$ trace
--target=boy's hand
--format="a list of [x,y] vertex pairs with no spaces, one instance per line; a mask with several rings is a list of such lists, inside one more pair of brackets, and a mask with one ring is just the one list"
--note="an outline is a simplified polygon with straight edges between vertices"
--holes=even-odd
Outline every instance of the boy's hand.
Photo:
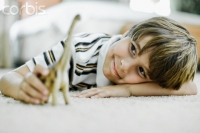
[[49,70],[39,65],[36,65],[36,66],[33,73],[30,72],[27,74],[26,75],[21,83],[18,91],[18,95],[17,98],[22,101],[27,103],[38,104],[42,102],[42,101],[46,101],[48,100],[48,96],[49,92],[48,89],[40,80],[36,75],[40,74],[41,75],[45,76],[49,74]]
[[128,97],[130,96],[130,92],[128,90],[125,86],[117,85],[115,86],[106,86],[98,88],[94,88],[86,90],[85,90],[74,96],[74,97],[83,98],[101,98],[116,97]]

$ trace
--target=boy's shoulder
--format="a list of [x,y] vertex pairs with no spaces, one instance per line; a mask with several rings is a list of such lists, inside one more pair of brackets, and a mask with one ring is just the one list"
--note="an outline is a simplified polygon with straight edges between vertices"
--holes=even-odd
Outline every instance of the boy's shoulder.
[[77,33],[73,36],[78,37],[86,37],[94,35],[99,36],[97,35],[102,36],[107,36],[111,37],[111,35],[106,33],[100,32],[81,32]]
[[78,33],[74,35],[74,40],[76,40],[78,42],[92,43],[95,39],[96,41],[101,39],[104,38],[111,38],[111,35],[104,33],[96,33],[84,32],[80,32],[82,33]]
[[77,59],[75,60],[81,64],[84,64],[89,62],[92,61],[96,62],[98,57],[99,50],[101,49],[102,45],[104,45],[111,37],[110,35],[103,33],[95,33],[83,32],[74,35],[73,43],[76,55],[73,57]]

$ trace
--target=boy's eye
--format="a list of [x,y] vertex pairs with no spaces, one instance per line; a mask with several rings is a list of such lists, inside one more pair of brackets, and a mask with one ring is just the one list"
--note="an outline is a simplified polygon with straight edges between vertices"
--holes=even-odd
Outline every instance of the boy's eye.
[[144,76],[145,78],[146,76],[144,69],[141,67],[139,67],[139,70],[140,74]]
[[134,45],[132,43],[131,45],[131,52],[132,50],[133,54],[136,54],[136,49]]

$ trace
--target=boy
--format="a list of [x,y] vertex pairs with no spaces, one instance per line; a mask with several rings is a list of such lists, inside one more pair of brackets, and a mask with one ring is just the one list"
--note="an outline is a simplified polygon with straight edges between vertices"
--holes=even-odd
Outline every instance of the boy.
[[[110,36],[102,33],[91,34],[87,33],[81,33],[74,36],[72,44],[75,50],[72,49],[72,57],[68,71],[70,82],[70,90],[85,90],[74,97],[122,97],[137,96],[160,95],[192,95],[197,93],[196,85],[192,82],[197,68],[197,57],[196,42],[186,29],[174,21],[163,17],[156,17],[140,23],[134,26],[127,32],[123,35]],[[37,74],[48,75],[48,71],[47,67],[56,62],[60,57],[62,53],[64,45],[63,40],[50,50],[43,53],[29,61],[24,65],[3,76],[0,82],[0,88],[3,94],[28,103],[38,104],[42,101],[46,101],[48,98],[48,90],[37,77]]]

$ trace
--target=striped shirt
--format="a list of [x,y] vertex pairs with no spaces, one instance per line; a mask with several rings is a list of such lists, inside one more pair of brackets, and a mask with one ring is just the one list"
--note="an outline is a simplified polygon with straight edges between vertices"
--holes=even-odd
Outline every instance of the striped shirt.
[[[112,36],[112,37],[106,34],[102,33],[81,33],[74,35],[74,36],[71,42],[71,44],[72,57],[71,61],[66,63],[69,63],[67,70],[69,77],[70,81],[70,90],[83,90],[88,89],[94,87],[104,86],[112,84],[104,75],[102,69],[106,54],[110,46],[121,38],[121,35]],[[46,51],[26,62],[26,64],[30,70],[31,71],[33,71],[36,64],[39,64],[47,68],[58,61],[60,58],[63,52],[64,48],[64,41],[60,41],[57,45],[53,46],[51,50]]]

